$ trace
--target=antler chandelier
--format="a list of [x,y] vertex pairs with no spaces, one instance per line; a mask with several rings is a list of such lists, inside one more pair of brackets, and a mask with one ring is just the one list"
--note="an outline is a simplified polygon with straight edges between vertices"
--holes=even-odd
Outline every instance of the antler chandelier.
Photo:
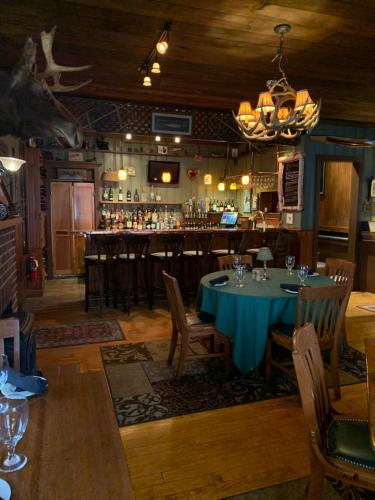
[[310,133],[319,120],[321,101],[313,102],[307,89],[295,91],[289,83],[283,68],[284,52],[284,35],[289,32],[292,27],[288,24],[279,24],[273,30],[280,35],[279,49],[272,62],[278,59],[278,68],[282,78],[267,81],[268,90],[259,94],[257,106],[253,110],[249,101],[241,102],[238,113],[235,118],[244,137],[252,141],[272,141],[280,138],[292,140],[304,133]]

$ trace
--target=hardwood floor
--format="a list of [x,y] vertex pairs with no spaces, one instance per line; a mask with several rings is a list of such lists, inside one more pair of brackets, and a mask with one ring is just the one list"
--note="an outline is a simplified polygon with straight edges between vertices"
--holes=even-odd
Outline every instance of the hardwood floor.
[[[307,447],[302,410],[296,397],[292,396],[174,418],[122,428],[120,432],[125,449],[133,487],[137,499],[179,500],[190,498],[213,500],[308,475],[309,469]],[[27,307],[35,311],[35,322],[40,325],[78,321],[100,317],[94,312],[84,313],[82,304],[83,294],[82,286],[75,279],[48,281],[45,298],[29,299]],[[119,320],[124,329],[127,342],[166,338],[170,335],[169,312],[165,309],[159,308],[152,312],[139,307],[132,310],[130,317],[119,311],[109,310],[104,313],[105,318]],[[79,363],[81,372],[102,370],[99,343],[81,346],[38,350],[38,366],[42,369],[51,365]],[[354,292],[351,297],[346,320],[349,344],[364,351],[364,337],[375,337],[375,314],[357,308],[356,305],[375,304],[375,294]],[[340,411],[361,414],[367,414],[366,388],[364,384],[342,387],[342,400],[334,405]]]

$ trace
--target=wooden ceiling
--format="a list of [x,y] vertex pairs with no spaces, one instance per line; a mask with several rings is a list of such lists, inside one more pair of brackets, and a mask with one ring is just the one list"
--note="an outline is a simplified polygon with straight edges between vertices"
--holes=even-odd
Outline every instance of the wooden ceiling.
[[[265,82],[277,75],[277,67],[271,61],[278,47],[278,37],[272,30],[277,23],[289,22],[293,30],[287,35],[285,45],[287,58],[286,69],[289,80],[295,88],[309,88],[312,98],[322,98],[322,117],[375,123],[375,1],[369,0],[205,0],[0,0],[0,68],[8,71],[18,60],[26,37],[31,36],[37,41],[41,30],[48,30],[56,23],[58,27],[54,49],[55,59],[62,64],[75,65],[92,64],[93,68],[81,74],[64,76],[64,83],[73,83],[80,79],[92,78],[93,82],[76,93],[81,95],[147,102],[229,109],[236,109],[240,100],[247,99],[254,101],[260,91],[265,90]],[[154,44],[166,20],[172,20],[170,47],[166,55],[159,58],[163,74],[153,77],[153,87],[142,88],[142,76],[137,70]],[[43,57],[39,54],[39,65],[44,66]]]

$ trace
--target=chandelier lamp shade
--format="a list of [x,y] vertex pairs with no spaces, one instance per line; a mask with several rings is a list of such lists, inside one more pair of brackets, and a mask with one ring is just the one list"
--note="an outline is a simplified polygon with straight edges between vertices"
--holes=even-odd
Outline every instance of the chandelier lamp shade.
[[278,60],[278,67],[280,74],[280,78],[267,81],[268,90],[260,93],[256,107],[252,108],[250,101],[241,102],[235,119],[243,136],[250,141],[266,142],[281,139],[294,140],[304,133],[310,133],[317,124],[319,120],[321,105],[321,101],[313,101],[307,89],[295,91],[288,82],[283,66],[284,52],[284,35],[290,31],[291,26],[287,24],[281,24],[274,28],[275,32],[280,35],[279,49],[273,61]]

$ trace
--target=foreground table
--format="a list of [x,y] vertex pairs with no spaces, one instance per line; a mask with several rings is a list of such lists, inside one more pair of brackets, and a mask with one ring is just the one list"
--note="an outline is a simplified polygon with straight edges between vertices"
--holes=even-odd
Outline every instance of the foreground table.
[[[215,324],[217,329],[233,339],[233,360],[237,367],[244,373],[256,368],[263,359],[269,327],[271,324],[284,323],[294,324],[296,312],[296,295],[289,294],[280,288],[280,283],[299,283],[296,270],[292,276],[288,275],[286,269],[273,268],[268,270],[271,280],[256,282],[251,279],[251,273],[246,273],[243,289],[236,287],[236,280],[232,271],[221,271],[207,275],[202,278],[198,292],[198,300],[197,305],[200,310],[215,315]],[[305,283],[311,286],[336,285],[331,279],[325,276],[308,277]],[[228,274],[230,279],[227,285],[220,287],[214,287],[209,284],[209,280]]]
[[0,476],[11,484],[13,500],[36,499],[40,500],[63,499],[91,500],[96,499],[133,499],[124,452],[106,381],[103,373],[97,373],[58,375],[48,376],[49,388],[45,396],[30,398],[30,420],[25,436],[19,443],[17,450],[27,455],[29,462],[22,471]]
[[368,399],[369,417],[370,435],[373,449],[375,449],[375,339],[365,339],[365,346],[367,369],[367,381]]

